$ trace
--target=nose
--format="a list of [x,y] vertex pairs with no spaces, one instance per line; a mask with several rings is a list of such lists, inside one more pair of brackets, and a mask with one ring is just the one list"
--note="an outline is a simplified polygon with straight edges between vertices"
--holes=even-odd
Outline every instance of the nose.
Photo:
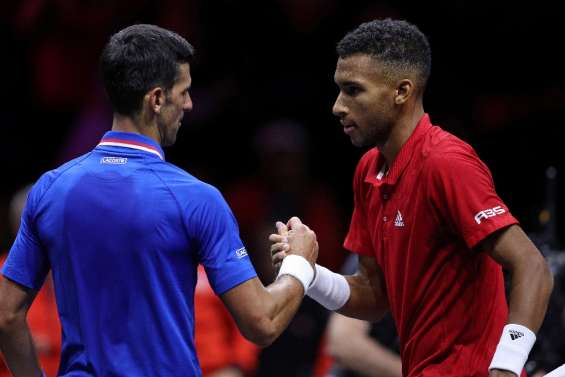
[[183,105],[183,110],[188,112],[192,111],[193,107],[193,103],[191,98],[190,95],[187,95],[186,99]]
[[332,108],[332,113],[336,116],[340,118],[341,118],[346,115],[347,111],[347,108],[343,105],[341,97],[342,97],[340,92],[337,97],[335,102]]

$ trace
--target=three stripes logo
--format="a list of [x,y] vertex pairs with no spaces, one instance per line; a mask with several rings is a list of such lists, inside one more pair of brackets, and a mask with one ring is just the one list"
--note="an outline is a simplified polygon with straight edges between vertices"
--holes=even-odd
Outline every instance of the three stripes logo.
[[524,333],[516,330],[509,330],[510,336],[512,340],[515,340],[520,338],[524,336]]
[[397,227],[403,227],[405,226],[402,215],[401,214],[399,210],[397,210],[397,213],[394,224]]

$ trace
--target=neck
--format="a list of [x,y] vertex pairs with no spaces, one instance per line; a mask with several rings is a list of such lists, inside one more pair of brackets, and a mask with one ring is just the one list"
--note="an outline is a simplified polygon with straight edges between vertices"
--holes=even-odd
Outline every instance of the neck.
[[412,111],[401,115],[395,122],[391,129],[390,135],[386,142],[382,146],[378,146],[378,148],[383,155],[385,159],[387,166],[391,166],[402,147],[411,135],[418,124],[424,113],[423,105],[421,103]]
[[161,145],[161,138],[159,132],[157,131],[157,127],[152,127],[139,119],[142,116],[136,117],[125,116],[120,114],[114,113],[112,127],[112,131],[125,132],[140,134],[148,137],[152,139]]

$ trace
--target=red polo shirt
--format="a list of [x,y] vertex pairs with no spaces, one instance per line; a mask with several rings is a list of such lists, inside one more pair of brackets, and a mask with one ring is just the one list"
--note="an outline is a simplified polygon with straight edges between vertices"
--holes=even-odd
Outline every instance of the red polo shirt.
[[501,267],[485,253],[472,250],[477,243],[496,230],[517,223],[495,191],[491,173],[469,145],[454,136],[431,124],[426,113],[398,154],[387,174],[381,172],[385,160],[376,148],[368,151],[359,162],[354,177],[354,210],[349,231],[344,244],[347,249],[362,255],[375,256],[383,272],[390,308],[399,333],[404,376],[454,377],[469,376],[488,376],[488,368],[507,318],[507,308]]

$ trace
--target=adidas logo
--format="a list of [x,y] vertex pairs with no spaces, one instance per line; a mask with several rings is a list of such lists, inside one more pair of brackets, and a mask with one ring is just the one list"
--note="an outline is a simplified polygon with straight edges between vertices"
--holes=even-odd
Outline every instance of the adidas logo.
[[402,215],[401,214],[399,210],[397,210],[397,213],[394,224],[397,227],[403,227],[405,226]]
[[509,330],[510,336],[512,340],[515,340],[524,336],[524,333],[521,332],[516,330]]

